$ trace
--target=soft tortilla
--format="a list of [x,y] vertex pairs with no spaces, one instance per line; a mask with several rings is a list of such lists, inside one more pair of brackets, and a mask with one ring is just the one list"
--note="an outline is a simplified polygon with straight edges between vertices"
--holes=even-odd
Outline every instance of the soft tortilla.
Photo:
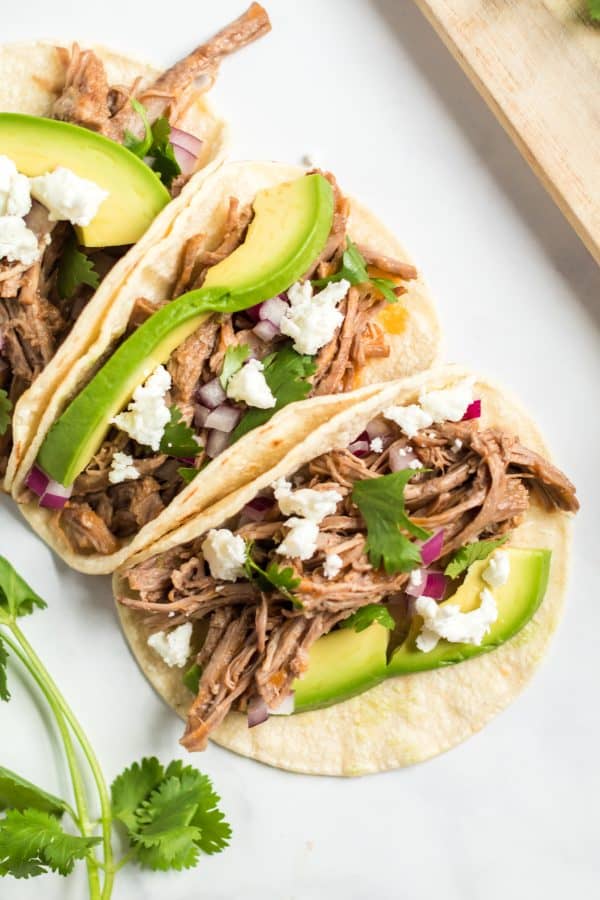
[[[130,269],[115,292],[115,303],[101,316],[86,309],[75,327],[78,334],[94,329],[96,338],[85,355],[80,355],[81,341],[75,346],[73,337],[68,343],[68,363],[60,357],[60,383],[51,396],[38,396],[23,404],[21,416],[30,415],[36,420],[36,432],[31,438],[13,483],[13,494],[17,499],[47,431],[76,392],[88,381],[98,363],[125,330],[136,298],[142,296],[152,301],[168,298],[179,271],[180,259],[187,238],[199,234],[205,235],[204,247],[214,248],[225,224],[230,196],[236,196],[243,204],[251,202],[259,190],[300,177],[305,168],[268,162],[226,163],[170,205],[171,216],[160,215],[143,239],[143,249],[136,253],[136,265]],[[59,530],[54,527],[52,514],[34,504],[21,504],[22,512],[36,531],[71,567],[90,574],[111,573],[128,558],[184,521],[254,479],[314,428],[348,405],[344,394],[303,405],[301,414],[286,409],[264,427],[254,431],[218,457],[176,497],[161,515],[141,529],[119,552],[109,555],[75,553]],[[401,377],[427,368],[438,358],[441,331],[434,308],[421,278],[407,284],[407,292],[394,307],[403,317],[404,328],[400,334],[390,335],[392,351],[387,360],[377,360],[364,368],[360,376],[364,386],[384,378]],[[356,239],[385,254],[408,258],[398,241],[361,205],[353,201],[349,230]]]
[[[513,638],[498,649],[468,661],[433,671],[393,678],[356,697],[326,709],[285,717],[273,716],[261,726],[248,729],[245,715],[232,712],[212,737],[220,745],[264,763],[302,773],[336,775],[362,775],[418,763],[447,750],[474,734],[516,697],[544,655],[560,617],[567,572],[570,524],[567,514],[546,511],[534,498],[524,523],[512,533],[511,544],[552,549],[551,574],[546,596],[532,620]],[[353,396],[348,397],[349,407],[290,452],[275,468],[144,552],[144,558],[195,538],[211,527],[219,527],[260,490],[282,475],[289,475],[308,460],[334,446],[345,446],[377,412],[394,402],[404,404],[415,401],[422,386],[439,387],[468,373],[449,367],[384,387],[376,394],[353,405]],[[140,614],[117,605],[124,633],[142,670],[159,694],[184,718],[192,697],[182,683],[182,669],[169,669],[147,645],[148,628],[140,624]],[[475,393],[483,398],[483,423],[518,434],[525,446],[549,456],[537,427],[516,401],[488,382],[478,380]],[[118,573],[114,578],[115,594],[126,592]]]
[[[8,491],[26,450],[39,428],[48,397],[53,396],[64,380],[64,376],[98,336],[99,323],[114,303],[122,282],[155,240],[168,229],[178,209],[185,204],[188,192],[193,192],[204,177],[224,155],[227,137],[226,124],[214,114],[203,92],[192,94],[182,114],[181,127],[202,139],[203,145],[197,164],[198,170],[178,199],[167,206],[144,237],[135,246],[110,272],[73,327],[69,339],[59,349],[54,358],[16,405],[13,415],[13,447],[4,482],[4,489]],[[65,67],[54,44],[39,43],[0,46],[0,111],[17,112],[49,117],[52,106],[64,83]],[[93,47],[104,63],[110,84],[131,84],[138,76],[148,83],[160,73],[156,68],[100,47]]]

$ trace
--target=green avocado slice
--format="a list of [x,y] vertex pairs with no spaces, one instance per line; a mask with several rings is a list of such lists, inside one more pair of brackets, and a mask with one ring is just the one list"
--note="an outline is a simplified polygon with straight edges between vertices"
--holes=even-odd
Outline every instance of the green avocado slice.
[[80,177],[91,180],[108,192],[109,196],[104,200],[90,225],[77,227],[79,241],[87,247],[103,247],[133,244],[142,236],[156,216],[171,199],[168,191],[153,171],[131,152],[116,142],[80,126],[35,116],[16,113],[0,113],[0,153],[10,158],[20,172],[30,177],[45,174],[61,166],[71,170]]
[[[324,247],[330,232],[333,218],[333,194],[330,184],[322,175],[314,174],[258,193],[254,204],[256,213],[244,243],[225,260],[210,270],[202,288],[185,294],[160,309],[125,340],[53,425],[46,437],[38,454],[37,463],[50,477],[65,486],[71,485],[99,448],[114,416],[125,408],[137,386],[144,382],[158,365],[166,362],[173,351],[213,312],[232,313],[261,302],[285,290],[305,272]],[[221,267],[228,263],[224,273]]]
[[[542,549],[526,549],[510,547],[506,549],[510,562],[510,575],[506,584],[492,590],[499,612],[498,618],[480,645],[451,643],[442,639],[431,652],[424,653],[416,648],[415,641],[423,622],[417,616],[405,641],[393,653],[390,662],[385,661],[390,632],[377,623],[361,632],[342,629],[320,638],[310,651],[309,664],[306,674],[294,682],[295,700],[294,713],[330,706],[365,691],[390,677],[433,669],[459,662],[493,650],[516,635],[534,615],[544,597],[549,577],[551,551]],[[481,591],[486,585],[481,576],[489,561],[483,560],[472,564],[462,585],[445,603],[458,605],[464,613],[478,607]]]

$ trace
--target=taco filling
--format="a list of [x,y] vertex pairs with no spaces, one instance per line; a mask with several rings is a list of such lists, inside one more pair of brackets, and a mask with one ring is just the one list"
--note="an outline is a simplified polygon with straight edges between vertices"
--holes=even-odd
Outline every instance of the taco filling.
[[[257,3],[242,16],[150,83],[142,86],[140,77],[128,85],[110,85],[102,59],[92,50],[56,48],[65,67],[65,82],[50,111],[54,124],[45,118],[0,112],[0,477],[5,473],[11,448],[10,412],[18,400],[49,363],[98,286],[170,198],[177,195],[196,168],[203,144],[195,135],[178,128],[193,97],[213,84],[221,59],[265,33],[270,27],[267,15]],[[39,171],[39,157],[47,157],[47,170]],[[130,185],[131,197],[122,194],[125,185]],[[112,150],[115,144],[131,152]],[[205,83],[198,89],[197,80],[203,76]],[[29,147],[36,146],[36,153],[30,156]]]
[[[417,404],[385,408],[347,448],[330,450],[259,493],[221,527],[123,570],[119,602],[140,614],[141,624],[152,632],[147,643],[168,666],[187,668],[186,684],[194,691],[182,744],[192,751],[204,748],[208,737],[232,708],[247,712],[250,727],[265,720],[271,712],[287,713],[335,703],[391,675],[446,665],[495,648],[523,627],[542,601],[548,575],[549,551],[512,547],[511,531],[524,519],[534,493],[552,510],[577,511],[576,491],[564,474],[537,453],[522,445],[516,435],[480,425],[481,401],[473,395],[472,379],[444,389],[422,393]],[[314,679],[309,661],[316,646],[345,629],[355,629],[357,644],[351,651],[360,655],[360,640],[379,639],[387,629],[376,670],[344,687],[335,687],[350,657],[334,656],[330,671]],[[509,615],[503,605],[512,580],[534,563],[538,566],[527,603]],[[453,602],[467,590],[476,591],[466,609]],[[322,687],[329,677],[334,687]]]
[[[55,520],[75,552],[114,554],[126,539],[159,515],[208,463],[252,429],[268,421],[276,411],[294,401],[353,389],[367,360],[390,354],[385,331],[376,319],[381,310],[405,292],[402,282],[418,277],[413,266],[353,243],[348,233],[349,204],[331,174],[312,172],[287,185],[299,194],[308,183],[317,183],[326,201],[318,215],[322,236],[314,255],[304,259],[292,282],[282,282],[280,293],[245,308],[209,315],[134,392],[131,402],[110,420],[110,426],[93,458],[86,459],[71,488],[54,465],[61,430],[71,435],[60,418],[49,434],[27,483],[41,497],[41,504],[63,508]],[[230,197],[225,224],[209,250],[203,233],[189,239],[182,249],[178,277],[172,288],[172,299],[157,306],[141,296],[135,301],[126,334],[117,347],[125,354],[140,329],[153,329],[153,323],[171,305],[211,290],[222,267],[232,264],[237,254],[252,248],[258,258],[266,249],[257,246],[251,230],[259,222],[253,206],[241,206],[236,197]],[[49,489],[47,476],[55,480]],[[270,243],[266,255],[275,251]],[[86,390],[94,390],[93,380]]]

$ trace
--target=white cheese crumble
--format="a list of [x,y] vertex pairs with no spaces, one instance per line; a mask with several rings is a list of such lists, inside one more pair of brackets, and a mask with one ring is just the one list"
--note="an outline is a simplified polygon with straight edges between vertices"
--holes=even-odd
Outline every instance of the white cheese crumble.
[[343,560],[337,553],[328,553],[325,558],[325,561],[323,567],[323,573],[327,579],[334,579],[339,573],[343,565]]
[[0,155],[0,216],[9,216],[24,217],[31,210],[31,202],[29,180],[26,176],[19,173],[13,161],[4,155]]
[[58,167],[52,172],[30,178],[31,194],[48,209],[50,221],[69,221],[72,225],[86,226],[90,224],[97,214],[100,206],[109,193],[93,181],[77,176],[70,168]]
[[276,404],[276,400],[267,383],[263,371],[263,363],[256,359],[251,359],[228,380],[226,393],[230,399],[243,402],[250,406],[262,409],[273,408]]
[[127,410],[114,417],[111,422],[124,431],[140,444],[148,446],[154,451],[158,450],[166,425],[170,419],[170,412],[165,401],[165,396],[171,386],[171,376],[163,366],[159,365],[145,382],[136,388]]
[[454,441],[452,446],[454,451],[458,452],[463,446],[463,442],[461,439],[457,438]]
[[450,603],[441,605],[431,598],[423,596],[416,599],[415,611],[424,618],[424,624],[415,642],[418,648],[425,653],[433,650],[441,638],[453,642],[480,645],[485,635],[498,616],[498,611],[494,597],[488,589],[484,588],[480,595],[480,607],[464,614],[457,606]]
[[416,404],[411,404],[407,406],[394,406],[387,409],[383,412],[384,417],[395,422],[410,439],[422,428],[430,426],[433,422],[433,418]]
[[383,450],[383,441],[381,437],[376,437],[371,440],[369,447],[372,452],[381,453]]
[[274,495],[283,514],[287,516],[295,515],[306,518],[318,524],[327,516],[335,513],[338,503],[344,498],[337,490],[325,490],[321,491],[307,488],[292,491],[290,482],[283,477],[273,483]]
[[139,478],[140,474],[139,470],[135,467],[133,458],[131,455],[118,451],[114,453],[109,472],[108,477],[109,482],[113,484],[121,483],[127,480],[135,480]]
[[447,388],[422,393],[419,399],[420,405],[424,412],[428,414],[433,422],[438,423],[446,421],[460,421],[465,413],[467,408],[473,400],[473,392],[474,378],[470,377],[462,380]]
[[345,297],[350,287],[350,283],[343,279],[338,282],[332,282],[314,296],[312,286],[308,280],[303,283],[298,282],[291,286],[287,293],[290,305],[280,322],[280,331],[293,339],[293,347],[299,354],[314,355],[333,338],[336,330],[342,324],[344,316],[337,308],[337,304]]
[[491,587],[499,587],[505,584],[508,580],[510,572],[510,562],[508,553],[498,549],[490,558],[487,566],[482,574],[483,580]]
[[38,242],[36,236],[26,225],[23,219],[12,215],[0,216],[0,259],[5,259],[9,262],[19,262],[27,266],[32,265],[39,256]]
[[244,565],[246,558],[246,546],[242,537],[234,534],[228,529],[211,529],[201,547],[203,555],[209,566],[211,574],[214,578],[232,582],[244,575]]
[[184,667],[190,654],[190,648],[193,626],[188,622],[177,627],[168,632],[160,631],[148,636],[147,644],[160,655],[164,662],[170,667]]
[[411,588],[420,588],[424,583],[424,575],[422,569],[415,569],[410,572],[409,581]]
[[318,525],[314,522],[308,519],[293,517],[287,520],[284,524],[287,529],[289,529],[284,541],[276,548],[276,552],[284,556],[304,560],[310,559],[314,554],[316,550],[318,536],[319,532]]

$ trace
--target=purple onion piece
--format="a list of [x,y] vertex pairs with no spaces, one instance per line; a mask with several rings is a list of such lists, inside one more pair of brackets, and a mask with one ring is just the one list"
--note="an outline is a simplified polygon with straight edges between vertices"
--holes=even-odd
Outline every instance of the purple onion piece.
[[184,147],[172,142],[175,158],[180,168],[183,175],[191,175],[195,170],[197,162],[197,157]]
[[206,453],[209,458],[213,459],[215,458],[226,449],[229,443],[230,435],[226,432],[214,430],[209,432],[206,445]]
[[235,428],[241,416],[241,410],[226,403],[224,403],[212,410],[205,420],[204,426],[209,429],[215,429],[222,432],[229,433]]
[[259,308],[259,318],[264,321],[265,320],[269,321],[278,328],[283,317],[289,308],[288,303],[279,297],[275,297],[267,300],[262,303]]
[[279,327],[269,320],[264,319],[260,321],[253,329],[253,333],[264,342],[271,342],[280,332]]
[[204,427],[205,422],[207,418],[211,411],[208,407],[200,404],[194,404],[194,423],[195,427],[199,429]]
[[274,507],[275,501],[273,498],[258,496],[245,505],[242,511],[248,520],[258,522],[264,520],[267,512]]
[[39,506],[51,509],[62,509],[71,495],[73,488],[72,486],[66,487],[53,480],[50,480],[46,489],[39,502]]
[[366,427],[366,432],[370,440],[379,437],[383,439],[385,444],[385,439],[389,439],[391,436],[391,430],[388,424],[381,418],[376,418],[369,422]]
[[418,597],[422,595],[426,584],[428,574],[425,569],[416,569],[410,573],[413,579],[412,581],[410,577],[405,588],[405,593],[412,597]]
[[25,481],[26,486],[36,494],[41,497],[42,497],[50,482],[49,477],[40,469],[34,465],[30,471]]
[[201,139],[190,133],[171,125],[170,136],[171,143],[187,150],[196,157],[198,157],[201,151],[203,143]]
[[251,728],[261,724],[269,718],[269,712],[265,701],[259,696],[251,698],[248,704],[247,717],[248,727]]
[[444,529],[439,529],[434,535],[421,544],[421,555],[424,566],[428,566],[440,557],[442,553],[444,534]]
[[197,391],[197,397],[201,404],[211,410],[215,409],[225,402],[227,398],[224,390],[218,378],[214,378],[200,387]]
[[389,453],[389,465],[391,472],[398,472],[410,467],[412,462],[417,461],[418,463],[418,457],[411,451],[407,451],[406,449],[396,446],[391,449]]
[[421,594],[436,600],[441,600],[444,596],[448,580],[446,576],[440,572],[429,572],[424,586],[421,592]]
[[479,418],[481,415],[481,407],[482,409],[481,399],[477,399],[468,405],[468,406],[463,416],[461,421]]

